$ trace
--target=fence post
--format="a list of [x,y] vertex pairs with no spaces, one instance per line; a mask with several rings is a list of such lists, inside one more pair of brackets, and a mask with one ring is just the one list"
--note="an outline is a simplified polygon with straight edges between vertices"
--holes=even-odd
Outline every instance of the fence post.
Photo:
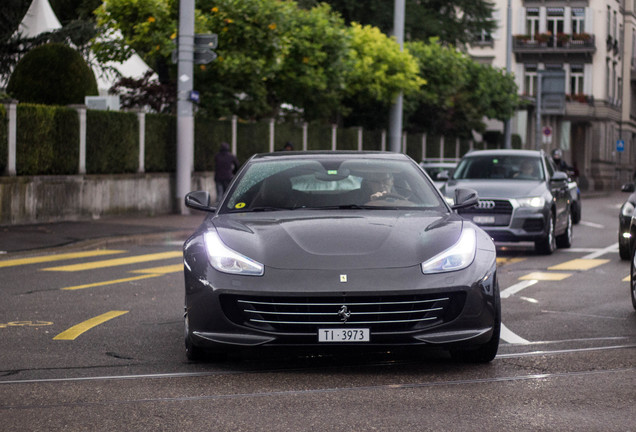
[[231,150],[232,154],[236,155],[237,153],[237,126],[238,118],[237,114],[232,116],[231,125]]
[[456,138],[455,159],[459,159],[460,155],[460,139],[458,138]]
[[139,160],[138,173],[145,173],[145,112],[141,111],[137,113],[139,128]]
[[421,146],[422,156],[422,160],[425,160],[426,158],[427,144],[427,137],[426,133],[423,133],[422,136],[422,142]]
[[76,110],[78,115],[79,123],[79,150],[78,173],[81,174],[86,174],[86,146],[87,124],[87,109],[86,105],[78,104],[72,104],[74,105],[69,105],[69,107]]
[[444,158],[444,151],[445,141],[445,137],[442,135],[440,138],[440,162],[443,162]]
[[402,134],[402,153],[407,154],[407,134],[408,133],[404,132]]
[[302,147],[303,151],[307,151],[308,147],[308,123],[304,121],[302,128]]
[[362,127],[358,127],[358,137],[357,135],[358,141],[358,151],[362,151],[363,149],[363,129]]
[[336,124],[332,124],[332,150],[334,150],[335,151],[337,147],[337,126]]
[[269,150],[270,152],[274,152],[274,143],[275,123],[275,119],[271,118],[269,122]]
[[6,175],[11,176],[16,176],[16,157],[17,125],[17,100],[9,100],[4,102],[8,115],[8,131],[7,165],[5,171]]
[[381,139],[381,151],[386,151],[386,130],[382,130]]

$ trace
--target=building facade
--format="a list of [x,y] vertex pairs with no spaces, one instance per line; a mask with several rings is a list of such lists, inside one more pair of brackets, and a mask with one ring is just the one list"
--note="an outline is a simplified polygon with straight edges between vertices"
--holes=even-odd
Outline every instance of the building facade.
[[[524,148],[539,148],[550,151],[556,148],[562,149],[566,160],[579,171],[579,182],[583,190],[608,190],[617,188],[622,183],[632,180],[636,164],[636,0],[494,0],[499,30],[470,45],[468,52],[475,60],[500,68],[509,68],[514,75],[520,94],[527,105],[518,111],[510,122],[511,132],[520,136]],[[554,91],[553,81],[546,85],[547,76],[556,76],[556,93],[546,97],[546,90]],[[491,123],[488,128],[502,131],[504,126]]]

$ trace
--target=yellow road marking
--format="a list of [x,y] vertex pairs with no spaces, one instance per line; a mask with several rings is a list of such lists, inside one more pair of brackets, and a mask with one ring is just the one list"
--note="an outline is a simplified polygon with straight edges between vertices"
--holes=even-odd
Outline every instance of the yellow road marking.
[[163,274],[179,272],[183,271],[183,264],[183,263],[165,266],[142,269],[130,271],[130,273],[156,274]]
[[62,288],[60,290],[78,290],[88,288],[103,286],[114,284],[127,282],[161,276],[165,274],[179,272],[183,271],[183,264],[170,265],[130,271],[129,273],[140,273],[142,275],[125,278],[113,280],[92,283],[68,287]]
[[573,259],[575,260],[568,261],[558,265],[549,267],[548,270],[588,270],[606,263],[611,260],[605,259]]
[[56,340],[73,340],[83,333],[107,321],[122,315],[128,313],[128,311],[111,311],[98,316],[97,316],[74,326],[59,334],[52,339]]
[[12,259],[0,261],[0,268],[5,267],[33,264],[71,259],[91,257],[123,253],[126,251],[120,250],[108,250],[97,250],[81,252],[67,253],[52,255],[31,257],[27,258]]
[[521,280],[531,280],[552,281],[558,281],[562,280],[571,276],[571,273],[558,273],[536,272],[531,273],[519,278]]
[[126,278],[119,279],[115,280],[105,281],[92,283],[61,288],[61,290],[77,290],[95,287],[127,282],[155,277],[161,276],[161,274],[145,274],[143,275]]
[[525,260],[527,258],[511,258],[497,257],[496,260],[498,265],[512,264],[515,263],[520,262]]
[[126,265],[136,263],[158,260],[179,257],[183,256],[181,251],[174,251],[172,252],[166,252],[143,255],[139,255],[130,257],[106,260],[83,263],[72,265],[53,267],[42,269],[44,271],[61,271],[70,272],[88,270],[116,266]]

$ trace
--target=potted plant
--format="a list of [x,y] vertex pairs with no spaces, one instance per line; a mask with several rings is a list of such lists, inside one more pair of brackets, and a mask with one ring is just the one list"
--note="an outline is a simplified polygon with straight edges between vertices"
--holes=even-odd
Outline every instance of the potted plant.
[[551,32],[548,32],[544,33],[540,33],[536,35],[535,36],[535,40],[540,43],[549,43],[552,38],[552,34]]
[[582,32],[584,33],[574,33],[572,36],[572,41],[579,41],[586,42],[590,40],[591,40],[591,35],[588,33]]
[[567,44],[570,40],[570,35],[562,32],[558,32],[560,33],[557,33],[557,43],[560,45],[558,46],[563,46]]

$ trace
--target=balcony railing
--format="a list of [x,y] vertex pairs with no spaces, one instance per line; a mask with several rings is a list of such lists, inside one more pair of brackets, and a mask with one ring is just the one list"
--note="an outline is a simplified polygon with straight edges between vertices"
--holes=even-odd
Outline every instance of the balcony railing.
[[528,35],[517,35],[513,37],[513,50],[515,53],[550,52],[577,53],[575,52],[587,53],[594,52],[596,48],[595,36],[590,34],[574,34],[572,35],[560,33],[555,36],[549,33],[536,34],[533,38]]

